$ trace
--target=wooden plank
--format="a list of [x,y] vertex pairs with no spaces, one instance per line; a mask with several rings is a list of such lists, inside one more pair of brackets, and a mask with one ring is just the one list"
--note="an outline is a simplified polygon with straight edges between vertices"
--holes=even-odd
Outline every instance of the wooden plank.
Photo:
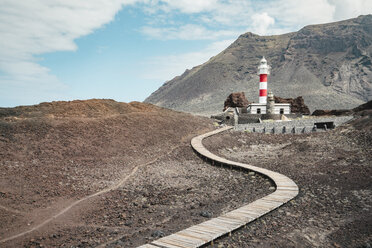
[[230,212],[224,215],[224,216],[232,218],[237,218],[243,220],[244,220],[245,223],[249,222],[255,219],[257,215],[255,214],[250,213],[242,211],[233,211],[235,212]]
[[149,244],[146,244],[138,247],[139,248],[158,248],[160,247]]
[[218,236],[220,232],[219,230],[217,231],[210,230],[206,230],[198,226],[193,226],[193,227],[186,229],[189,230],[191,232],[203,233],[201,234],[206,235],[210,235],[212,237],[218,237]]
[[228,216],[222,215],[224,216],[217,217],[218,222],[219,221],[222,221],[227,223],[231,225],[240,225],[245,224],[245,221],[239,219],[233,218],[229,218]]
[[179,235],[192,238],[196,238],[202,240],[204,242],[208,242],[210,240],[211,236],[203,235],[201,233],[197,233],[189,231],[184,230],[182,231],[177,233],[177,235]]
[[203,244],[203,241],[201,240],[195,240],[177,235],[177,233],[164,238],[162,241],[163,242],[170,242],[176,245],[178,245],[182,247],[194,247],[198,245],[199,243]]
[[162,238],[162,239],[157,240],[152,242],[152,244],[162,246],[168,248],[190,248],[186,246],[185,246],[171,240],[165,239]]

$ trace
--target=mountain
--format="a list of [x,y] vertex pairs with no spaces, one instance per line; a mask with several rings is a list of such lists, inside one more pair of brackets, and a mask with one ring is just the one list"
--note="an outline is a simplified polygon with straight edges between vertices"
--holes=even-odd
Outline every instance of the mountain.
[[225,50],[205,63],[186,71],[181,75],[165,83],[156,91],[149,96],[145,101],[163,107],[206,115],[222,111],[224,101],[230,93],[244,91],[249,101],[258,102],[258,81],[257,68],[261,57],[265,56],[272,68],[268,81],[268,90],[273,91],[274,95],[286,98],[294,98],[298,96],[303,96],[305,104],[309,106],[311,111],[318,109],[345,109],[352,108],[372,99],[372,15],[365,15],[352,19],[326,24],[306,26],[297,32],[270,36],[260,36],[249,32],[242,35]]

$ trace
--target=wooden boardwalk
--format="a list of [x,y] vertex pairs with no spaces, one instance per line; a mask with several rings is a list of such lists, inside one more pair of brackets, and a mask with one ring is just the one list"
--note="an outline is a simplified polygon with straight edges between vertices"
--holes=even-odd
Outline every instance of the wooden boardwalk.
[[217,217],[170,235],[151,242],[150,244],[143,245],[137,248],[193,248],[201,246],[211,242],[216,239],[237,229],[281,206],[298,195],[299,190],[296,184],[289,178],[279,173],[258,167],[242,163],[227,160],[211,153],[203,146],[202,142],[204,138],[223,132],[233,127],[225,127],[196,137],[191,140],[191,144],[194,150],[204,159],[206,159],[213,164],[218,164],[230,166],[256,172],[270,178],[276,185],[276,191],[268,195],[249,204]]

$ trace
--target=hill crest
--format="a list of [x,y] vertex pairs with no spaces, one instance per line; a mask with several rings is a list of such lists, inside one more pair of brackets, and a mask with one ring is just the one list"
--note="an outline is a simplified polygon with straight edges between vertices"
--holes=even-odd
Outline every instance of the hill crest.
[[132,113],[137,112],[148,112],[159,111],[161,108],[151,104],[138,102],[132,102],[128,103],[122,102],[117,102],[111,99],[91,99],[87,100],[60,101],[44,102],[36,105],[24,106],[19,106],[12,108],[0,108],[0,117],[17,117],[21,118],[44,117],[56,117],[60,118],[65,117],[88,117],[86,118],[100,117]]

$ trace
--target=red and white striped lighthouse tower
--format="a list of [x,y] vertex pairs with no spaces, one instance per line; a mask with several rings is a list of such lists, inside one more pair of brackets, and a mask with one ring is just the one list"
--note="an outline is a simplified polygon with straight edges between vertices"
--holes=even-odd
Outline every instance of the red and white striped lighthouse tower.
[[260,62],[260,64],[258,68],[258,74],[260,75],[259,92],[259,103],[266,104],[267,102],[267,75],[269,74],[269,70],[270,68],[267,64],[267,62],[265,58],[263,57]]

